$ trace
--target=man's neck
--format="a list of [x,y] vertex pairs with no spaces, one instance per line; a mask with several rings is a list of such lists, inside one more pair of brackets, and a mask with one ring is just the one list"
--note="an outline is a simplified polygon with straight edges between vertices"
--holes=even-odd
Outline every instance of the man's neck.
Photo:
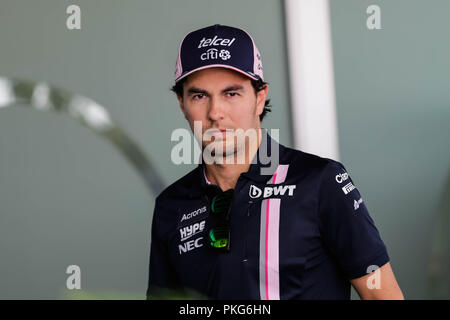
[[250,140],[248,145],[246,145],[243,151],[245,154],[245,163],[237,163],[238,156],[235,154],[234,163],[230,164],[226,164],[224,159],[222,164],[215,164],[217,163],[209,164],[205,164],[205,172],[207,180],[211,183],[217,185],[224,191],[230,189],[234,189],[238,179],[241,174],[248,171],[251,163],[257,152],[261,142],[262,137],[261,130],[262,129],[258,129],[258,138],[256,142]]

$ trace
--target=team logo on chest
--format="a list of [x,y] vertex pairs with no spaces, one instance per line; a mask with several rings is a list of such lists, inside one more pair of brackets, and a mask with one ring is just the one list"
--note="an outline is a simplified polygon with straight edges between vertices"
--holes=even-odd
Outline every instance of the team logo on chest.
[[204,206],[202,207],[197,209],[191,212],[183,214],[181,220],[181,222],[188,220],[189,220],[206,212],[207,210],[206,206]]
[[199,237],[199,238],[184,242],[178,246],[180,256],[181,255],[191,251],[197,248],[199,248],[203,246],[202,239],[203,241],[203,237]]
[[203,231],[205,227],[205,220],[202,221],[185,227],[184,227],[179,230],[180,231],[180,235],[181,241],[184,241],[199,233]]
[[266,198],[273,196],[282,196],[286,195],[289,196],[293,196],[294,191],[296,187],[296,185],[285,185],[267,186],[262,189],[255,186],[256,185],[251,185],[249,189],[249,194],[250,198],[256,199],[261,197]]
[[182,242],[178,245],[179,253],[180,255],[201,247],[203,246],[202,239],[203,241],[203,236],[201,236],[196,239],[189,240],[196,235],[204,231],[206,222],[205,220],[183,227],[179,229],[180,235],[180,242]]

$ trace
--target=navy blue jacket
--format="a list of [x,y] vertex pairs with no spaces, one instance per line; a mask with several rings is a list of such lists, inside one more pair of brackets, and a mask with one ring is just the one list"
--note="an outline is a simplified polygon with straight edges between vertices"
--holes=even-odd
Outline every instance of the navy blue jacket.
[[236,184],[234,196],[231,206],[231,250],[227,253],[220,252],[210,246],[208,239],[210,206],[208,195],[221,190],[218,186],[209,184],[205,175],[203,163],[164,190],[156,199],[152,227],[148,289],[146,298],[163,298],[167,290],[175,290],[177,294],[185,292],[213,299],[350,299],[350,279],[359,278],[389,262],[387,250],[361,197],[343,165],[339,162],[283,146],[265,133],[259,149],[271,155],[275,147],[279,150],[279,161],[270,175],[262,174],[261,169],[270,167],[258,152],[248,172],[241,174]]

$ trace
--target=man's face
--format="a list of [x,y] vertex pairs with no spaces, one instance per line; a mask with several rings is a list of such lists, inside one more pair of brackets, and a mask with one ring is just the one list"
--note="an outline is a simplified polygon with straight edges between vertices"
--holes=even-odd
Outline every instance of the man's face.
[[[249,129],[260,129],[260,121],[259,116],[263,111],[267,93],[268,87],[256,93],[249,78],[239,73],[229,69],[221,68],[208,68],[194,73],[189,76],[183,85],[183,97],[178,97],[180,107],[189,123],[192,130],[194,131],[194,121],[200,121],[202,125],[202,147],[204,148],[211,143],[222,143],[223,151],[228,155],[234,154],[245,145],[238,145],[237,139],[226,139],[225,130],[233,132],[237,129],[241,129],[246,132]],[[203,134],[208,130],[213,133],[213,137]],[[233,148],[226,147],[232,143]]]

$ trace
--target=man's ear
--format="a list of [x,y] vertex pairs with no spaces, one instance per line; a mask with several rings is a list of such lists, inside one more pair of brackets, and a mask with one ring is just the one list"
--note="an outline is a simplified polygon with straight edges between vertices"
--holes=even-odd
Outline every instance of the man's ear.
[[185,111],[183,99],[182,97],[177,95],[177,100],[178,98],[180,108],[183,113],[186,120],[187,120],[186,114]]
[[185,111],[184,106],[183,97],[177,95],[178,102],[180,105],[181,112],[183,112],[184,118],[187,120],[188,119],[186,115],[186,109]]
[[182,111],[184,112],[184,107],[183,98],[181,96],[177,95],[177,98],[179,102],[179,105]]
[[256,96],[257,100],[257,111],[258,115],[261,115],[264,109],[266,99],[268,92],[268,85],[267,83],[264,87],[264,88],[257,92]]

